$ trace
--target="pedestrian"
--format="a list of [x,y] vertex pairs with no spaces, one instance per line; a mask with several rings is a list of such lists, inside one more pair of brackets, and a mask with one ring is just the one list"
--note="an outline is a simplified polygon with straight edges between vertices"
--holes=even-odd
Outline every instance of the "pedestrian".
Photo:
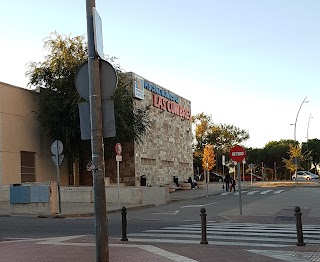
[[231,178],[231,180],[230,184],[231,184],[230,188],[230,192],[231,192],[233,188],[234,192],[236,191],[235,186],[236,186],[236,182],[234,178]]
[[229,191],[230,183],[231,178],[229,172],[225,177],[225,181],[224,179],[226,186],[226,191]]

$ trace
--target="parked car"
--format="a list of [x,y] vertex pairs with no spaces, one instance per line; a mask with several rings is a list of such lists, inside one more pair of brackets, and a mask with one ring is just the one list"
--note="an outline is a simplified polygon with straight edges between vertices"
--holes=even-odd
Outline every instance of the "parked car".
[[194,174],[194,180],[197,181],[203,181],[204,179],[203,174],[199,174],[198,176],[198,174]]
[[209,181],[212,182],[222,182],[224,181],[224,177],[221,175],[215,172],[209,172]]
[[[255,181],[262,181],[263,179],[262,177],[254,174],[252,174],[252,180]],[[245,174],[244,176],[244,180],[247,181],[251,181],[251,174]],[[241,174],[241,181],[243,181],[243,174]]]
[[[312,173],[308,171],[297,171],[297,180],[308,180],[319,179],[319,176]],[[292,180],[296,180],[296,176],[294,173],[292,176]]]
[[[215,172],[209,172],[209,181],[212,182],[223,182],[224,180],[224,176],[221,175]],[[200,181],[206,181],[207,179],[207,173],[201,173],[200,176]],[[198,177],[197,178],[198,180]],[[196,181],[196,178],[195,179]]]

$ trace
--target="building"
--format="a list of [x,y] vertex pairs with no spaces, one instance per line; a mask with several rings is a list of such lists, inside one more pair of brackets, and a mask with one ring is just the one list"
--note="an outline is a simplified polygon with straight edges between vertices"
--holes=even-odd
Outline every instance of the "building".
[[[34,92],[4,83],[0,82],[0,185],[7,185],[16,183],[31,182],[39,182],[56,180],[56,168],[51,158],[50,143],[40,136],[38,125],[34,114],[37,110],[37,100]],[[61,182],[66,184],[68,180],[66,176],[62,176]]]
[[135,186],[139,183],[143,185],[145,180],[145,184],[151,186],[168,184],[173,182],[174,177],[178,177],[179,181],[184,181],[193,176],[192,134],[191,129],[191,102],[154,83],[135,74],[131,73],[134,80],[133,95],[137,106],[150,106],[151,129],[144,138],[142,144],[134,143],[134,158],[133,160],[135,168]]
[[[138,107],[150,106],[150,114],[151,128],[143,139],[143,143],[139,144],[133,141],[122,146],[122,160],[119,165],[120,182],[128,186],[160,186],[172,183],[176,180],[185,181],[193,175],[192,135],[191,126],[191,102],[178,95],[143,78],[133,73],[129,73],[133,80],[133,89],[134,105]],[[37,102],[35,92],[6,84],[0,82],[0,185],[7,185],[15,183],[52,181],[56,181],[56,167],[53,162],[50,147],[52,142],[40,136],[38,125],[33,112],[37,112]],[[74,178],[70,179],[64,162],[61,167],[61,185],[83,185],[92,186],[92,173],[86,170],[86,165],[90,159],[81,159],[79,172],[74,172]],[[113,153],[111,157],[105,157],[107,184],[117,182],[117,172],[114,148],[110,148]]]

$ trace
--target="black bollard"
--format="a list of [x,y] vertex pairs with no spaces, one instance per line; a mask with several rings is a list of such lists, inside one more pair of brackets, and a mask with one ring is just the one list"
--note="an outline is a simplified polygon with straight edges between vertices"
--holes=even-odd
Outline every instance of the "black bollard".
[[296,245],[298,246],[302,246],[307,245],[303,242],[303,238],[302,223],[302,218],[301,220],[302,213],[300,212],[301,210],[299,206],[296,206],[294,209],[295,212],[296,222],[297,235],[298,241]]
[[206,210],[205,208],[201,208],[200,213],[201,211],[200,217],[201,215],[201,227],[202,239],[200,243],[201,244],[208,244],[206,230],[206,219],[207,213],[206,215]]
[[122,236],[121,241],[128,241],[127,234],[127,221],[126,216],[127,212],[126,211],[126,207],[122,207],[121,211],[122,217]]

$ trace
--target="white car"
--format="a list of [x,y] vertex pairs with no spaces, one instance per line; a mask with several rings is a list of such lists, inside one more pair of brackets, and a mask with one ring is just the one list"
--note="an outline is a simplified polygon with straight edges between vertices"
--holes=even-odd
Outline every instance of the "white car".
[[[297,180],[309,180],[318,179],[319,177],[319,176],[312,173],[308,171],[297,171]],[[294,173],[292,176],[292,180],[296,180],[296,176]]]

